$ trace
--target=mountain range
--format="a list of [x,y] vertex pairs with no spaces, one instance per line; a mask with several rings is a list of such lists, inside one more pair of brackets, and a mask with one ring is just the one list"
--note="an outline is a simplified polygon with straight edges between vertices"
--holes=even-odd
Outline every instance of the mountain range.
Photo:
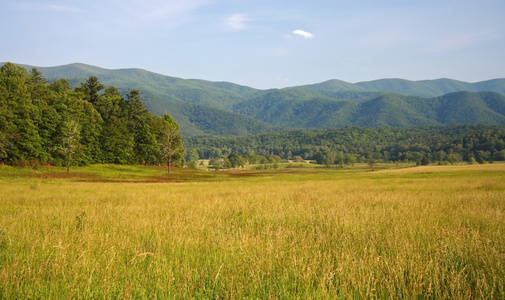
[[[62,78],[66,78],[73,87],[77,86],[91,75],[98,77],[99,81],[106,86],[115,86],[124,94],[133,89],[138,89],[147,109],[156,114],[170,113],[179,124],[183,135],[243,135],[299,128],[314,129],[324,129],[348,126],[364,126],[368,127],[389,126],[406,127],[426,125],[457,124],[505,124],[505,79],[496,79],[474,83],[470,83],[448,79],[413,81],[401,79],[383,79],[372,81],[353,83],[337,80],[330,80],[322,83],[278,89],[261,90],[227,82],[215,82],[193,79],[184,79],[162,75],[140,69],[125,69],[111,70],[79,63],[54,67],[36,67],[49,82]],[[30,70],[33,66],[21,65]]]

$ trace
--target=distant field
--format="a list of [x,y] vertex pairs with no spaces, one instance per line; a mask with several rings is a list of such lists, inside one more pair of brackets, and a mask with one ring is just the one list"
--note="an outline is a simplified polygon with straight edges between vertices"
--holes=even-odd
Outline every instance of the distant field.
[[238,170],[221,172],[183,169],[175,169],[169,176],[164,168],[152,167],[101,165],[72,169],[69,176],[61,168],[23,169],[0,166],[0,299],[149,298],[304,299],[369,298],[505,299],[505,164],[482,165],[433,166],[400,168],[395,165],[379,165],[373,173],[365,165],[342,168],[322,168],[281,165],[275,170]]

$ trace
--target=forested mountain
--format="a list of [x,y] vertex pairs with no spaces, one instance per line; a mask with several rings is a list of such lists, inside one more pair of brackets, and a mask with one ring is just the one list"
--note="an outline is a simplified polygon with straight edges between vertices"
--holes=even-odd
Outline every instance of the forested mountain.
[[90,76],[96,76],[105,86],[115,86],[123,96],[133,89],[139,90],[146,108],[158,116],[168,112],[180,125],[182,134],[187,136],[207,134],[220,135],[241,135],[298,128],[318,128],[323,129],[347,126],[365,126],[369,127],[386,126],[410,126],[465,123],[476,124],[505,124],[504,102],[505,92],[505,79],[498,79],[474,83],[469,83],[447,79],[412,81],[400,79],[384,79],[366,82],[353,83],[337,80],[330,80],[322,83],[281,89],[260,90],[231,83],[169,77],[139,69],[128,69],[110,70],[82,64],[73,64],[59,67],[38,68],[49,82],[62,78],[66,78],[74,89]]
[[253,99],[236,104],[234,108],[241,113],[272,124],[292,128],[333,128],[347,126],[364,126],[368,127],[389,126],[405,127],[427,125],[458,124],[505,124],[505,96],[491,92],[457,92],[434,98],[424,98],[388,93],[377,96],[370,99],[364,98],[357,100],[334,99],[324,96],[312,98],[298,98],[290,97],[284,90],[275,90]]
[[[252,88],[224,82],[214,82],[192,79],[187,80],[173,77],[165,76],[139,69],[128,69],[110,70],[79,63],[57,67],[36,67],[49,82],[62,78],[67,79],[72,87],[77,87],[90,76],[96,76],[104,85],[117,87],[120,92],[125,95],[129,90],[136,89],[140,91],[140,95],[145,103],[146,108],[156,115],[162,115],[168,111],[180,125],[182,134],[188,135],[203,134],[218,134],[231,135],[269,131],[276,127],[249,117],[239,116],[230,109],[233,104],[244,100],[250,95],[258,91]],[[28,70],[34,67],[24,65]],[[214,123],[215,119],[221,121]]]

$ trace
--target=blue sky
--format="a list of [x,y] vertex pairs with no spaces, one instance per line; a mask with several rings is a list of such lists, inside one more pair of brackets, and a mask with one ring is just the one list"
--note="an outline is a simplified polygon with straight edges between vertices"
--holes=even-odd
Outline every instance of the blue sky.
[[79,0],[15,0],[0,0],[0,60],[39,66],[53,66],[79,62],[111,69],[136,67],[170,76],[232,82],[258,88],[276,88],[321,82],[330,79],[338,79],[350,82],[366,81],[383,78],[401,78],[413,80],[448,78],[471,82],[505,77],[505,1],[501,0],[426,0],[422,1],[398,0],[337,0],[291,1],[279,0]]

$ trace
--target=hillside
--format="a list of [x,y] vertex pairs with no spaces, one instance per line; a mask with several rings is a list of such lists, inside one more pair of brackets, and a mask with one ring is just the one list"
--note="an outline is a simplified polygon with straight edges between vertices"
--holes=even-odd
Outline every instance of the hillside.
[[289,93],[277,90],[247,101],[238,104],[234,106],[238,112],[275,125],[293,128],[334,128],[346,126],[364,126],[368,127],[389,126],[404,127],[428,125],[457,124],[505,124],[505,96],[491,92],[457,92],[434,98],[424,98],[388,93],[369,99],[353,100],[342,99],[338,100],[326,97],[308,98],[301,99],[290,97]]
[[[124,94],[133,89],[138,89],[148,109],[155,114],[160,115],[170,113],[181,126],[181,133],[185,135],[206,134],[231,135],[271,131],[274,127],[263,122],[233,113],[229,108],[233,104],[244,100],[246,96],[253,94],[258,90],[247,87],[225,82],[212,82],[201,80],[189,80],[166,76],[139,69],[128,69],[110,70],[78,63],[59,67],[37,67],[49,82],[61,78],[66,78],[76,88],[82,81],[92,75],[97,76],[102,83],[107,86],[116,86]],[[205,119],[201,120],[202,111],[205,111]],[[220,120],[211,125],[209,120]],[[29,69],[34,68],[30,66],[23,66]]]
[[[199,104],[226,110],[230,105],[243,100],[247,96],[258,91],[252,88],[229,83],[203,81],[205,80],[182,79],[174,77],[166,76],[140,69],[125,69],[111,70],[77,63],[59,67],[37,67],[48,81],[65,78],[75,85],[92,75],[97,76],[102,83],[106,85],[116,86],[122,89],[139,89],[142,93],[151,94],[155,96],[161,97],[165,100]],[[25,66],[28,70],[33,67]]]
[[[147,109],[159,116],[169,112],[181,126],[181,134],[186,135],[242,135],[293,128],[318,128],[323,129],[347,126],[396,126],[405,127],[412,126],[463,123],[476,124],[505,124],[505,79],[497,79],[475,83],[470,83],[447,79],[412,81],[401,79],[383,79],[366,82],[350,83],[339,80],[330,80],[322,83],[281,89],[261,90],[226,82],[216,82],[194,79],[184,79],[162,75],[140,69],[124,69],[112,70],[77,63],[58,67],[37,67],[49,82],[64,77],[75,87],[91,75],[97,76],[105,86],[116,86],[123,95],[132,89],[138,89]],[[25,66],[28,70],[34,67]]]

